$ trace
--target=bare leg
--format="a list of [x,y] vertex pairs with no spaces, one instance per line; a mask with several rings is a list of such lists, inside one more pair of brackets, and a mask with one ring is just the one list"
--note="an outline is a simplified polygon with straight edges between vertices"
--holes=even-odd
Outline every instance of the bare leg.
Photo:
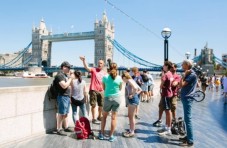
[[171,115],[171,111],[169,110],[167,110],[165,111],[166,115],[166,123],[167,127],[169,127],[170,129],[171,125],[171,119],[172,121],[171,117],[172,119]]
[[131,132],[134,133],[135,127],[135,118],[136,106],[132,105],[129,105],[128,109],[129,113],[128,111],[129,115],[130,127]]
[[163,109],[162,111],[159,107],[159,119],[157,120],[161,120],[162,119]]
[[92,118],[92,120],[95,119],[95,112],[96,106],[94,104],[92,107],[91,105]]
[[142,91],[140,95],[141,98],[140,99],[142,103],[144,100],[144,92]]
[[137,105],[136,108],[135,115],[137,115],[138,117],[139,109],[139,105]]
[[108,112],[103,112],[103,115],[101,123],[101,133],[104,134],[104,131],[106,123],[106,119],[108,115]]
[[58,114],[57,121],[57,130],[60,130],[62,127],[64,116],[65,115]]
[[63,126],[65,129],[68,128],[68,118],[67,114],[63,116],[65,117],[63,121]]
[[101,118],[102,116],[102,107],[99,106],[98,109],[98,118]]
[[117,121],[117,112],[112,112],[112,118],[111,116],[112,121],[111,119],[111,125],[110,136],[112,136],[115,130]]
[[151,91],[148,91],[148,99],[151,99]]
[[145,90],[144,95],[145,101],[149,100],[148,96],[148,92],[146,91]]
[[172,118],[175,119],[176,119],[176,111],[172,111],[171,114],[172,112]]

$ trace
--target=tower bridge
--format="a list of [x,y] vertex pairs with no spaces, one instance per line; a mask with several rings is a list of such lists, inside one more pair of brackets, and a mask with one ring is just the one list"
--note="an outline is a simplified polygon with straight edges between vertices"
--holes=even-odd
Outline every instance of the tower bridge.
[[[146,68],[140,68],[140,70],[157,71],[161,71],[161,65],[149,62],[126,49],[118,42],[114,39],[114,35],[115,31],[114,24],[109,22],[105,12],[104,12],[101,20],[95,20],[94,25],[94,30],[92,31],[85,32],[67,33],[67,32],[60,34],[53,34],[52,30],[49,31],[46,27],[46,25],[43,19],[40,22],[39,27],[33,26],[32,31],[32,42],[25,48],[19,52],[18,56],[10,60],[6,60],[6,57],[0,54],[0,71],[15,70],[23,70],[29,66],[33,66],[44,67],[44,70],[48,73],[54,72],[59,70],[59,68],[52,68],[51,65],[52,52],[54,52],[51,45],[55,42],[75,41],[86,40],[94,40],[94,65],[96,65],[100,59],[104,60],[106,64],[109,58],[112,62],[113,60],[114,47],[122,55],[132,62]],[[210,72],[212,71],[212,65],[215,61],[219,64],[226,68],[227,63],[220,59],[215,56],[212,49],[208,49],[207,44],[201,51],[200,55],[193,58],[192,60],[197,63]],[[84,69],[80,67],[72,67],[72,69],[79,69],[83,71]],[[32,51],[28,53],[28,49],[32,44]],[[126,70],[126,67],[120,67],[119,70]],[[179,68],[182,63],[178,63]]]
[[96,20],[94,24],[94,31],[86,32],[69,33],[57,34],[52,34],[52,31],[48,31],[46,27],[46,25],[43,19],[41,21],[39,27],[33,27],[32,32],[32,58],[33,56],[31,63],[40,66],[46,67],[50,67],[51,65],[52,42],[78,41],[81,40],[94,40],[95,44],[94,49],[95,47],[94,54],[94,64],[97,65],[98,61],[101,59],[107,62],[108,59],[112,60],[113,58],[113,46],[110,42],[110,41],[106,39],[106,35],[108,35],[113,41],[114,37],[114,27],[113,23],[110,23],[107,18],[106,13],[104,12],[101,20]]

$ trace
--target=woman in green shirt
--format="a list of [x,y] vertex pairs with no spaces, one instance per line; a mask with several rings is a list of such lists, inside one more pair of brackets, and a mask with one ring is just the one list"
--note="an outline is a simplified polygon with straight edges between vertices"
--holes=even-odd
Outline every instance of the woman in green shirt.
[[109,112],[112,111],[111,124],[111,128],[109,137],[108,141],[112,142],[116,139],[113,135],[116,125],[117,117],[117,113],[119,109],[121,101],[120,98],[120,93],[122,86],[122,81],[121,77],[117,74],[117,64],[115,63],[111,63],[110,68],[109,74],[103,77],[102,81],[104,90],[104,98],[103,115],[101,125],[101,131],[99,134],[99,139],[102,140],[104,139],[104,131],[107,117]]

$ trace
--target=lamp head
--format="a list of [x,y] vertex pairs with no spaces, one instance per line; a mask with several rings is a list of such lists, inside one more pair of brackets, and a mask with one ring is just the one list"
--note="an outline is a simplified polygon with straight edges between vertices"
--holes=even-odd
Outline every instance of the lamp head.
[[168,39],[171,35],[171,30],[170,29],[166,27],[165,29],[164,27],[161,33],[161,34],[164,39]]

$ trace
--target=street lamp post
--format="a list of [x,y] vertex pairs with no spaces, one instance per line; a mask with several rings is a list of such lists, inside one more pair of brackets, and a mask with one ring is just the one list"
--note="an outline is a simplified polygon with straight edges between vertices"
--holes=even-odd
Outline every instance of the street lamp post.
[[164,39],[164,61],[168,61],[168,39],[171,35],[171,30],[168,28],[164,28],[161,33],[161,34]]
[[187,52],[185,53],[186,59],[189,59],[191,54],[190,52]]

